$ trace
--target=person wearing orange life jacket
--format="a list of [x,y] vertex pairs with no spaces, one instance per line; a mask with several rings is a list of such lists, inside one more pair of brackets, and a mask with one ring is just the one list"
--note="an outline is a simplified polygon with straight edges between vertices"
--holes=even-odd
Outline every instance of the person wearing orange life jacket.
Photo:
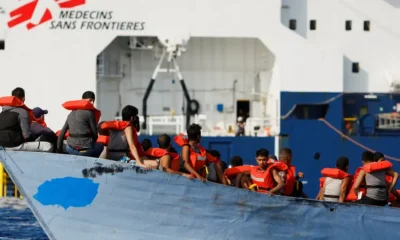
[[[398,179],[398,174],[391,169],[392,165],[389,161],[374,162],[374,157],[373,153],[369,151],[365,151],[362,155],[363,166],[358,175],[354,183],[353,188],[354,193],[358,196],[360,190],[359,188],[364,180],[365,183],[366,194],[360,199],[356,202],[360,204],[383,206],[387,205],[388,199],[388,192],[391,192],[395,185]],[[393,177],[392,181],[389,187],[386,184],[386,175]]]
[[345,157],[339,157],[336,163],[336,168],[324,168],[321,172],[324,177],[325,177],[323,185],[316,199],[321,200],[333,202],[344,202],[347,193],[351,182],[351,176],[347,173],[349,165],[349,160]]
[[[128,105],[123,108],[122,113],[122,121],[109,121],[105,122],[100,126],[104,130],[110,130],[110,137],[109,142],[107,146],[107,159],[118,161],[123,160],[121,161],[129,160],[133,164],[140,167],[149,168],[158,168],[159,166],[158,162],[154,160],[150,160],[146,155],[138,139],[137,131],[140,131],[140,124],[138,116],[138,110],[135,106]],[[131,158],[126,160],[126,157]]]
[[82,100],[77,100],[65,102],[62,106],[68,110],[71,110],[63,127],[58,137],[57,146],[58,151],[62,152],[65,136],[69,131],[69,136],[67,139],[66,150],[68,154],[95,157],[99,157],[102,152],[104,147],[101,144],[97,143],[98,135],[97,124],[102,113],[94,107],[95,95],[92,91],[86,91],[82,96]]
[[[206,176],[199,173],[209,162],[215,162],[219,163],[218,159],[207,153],[206,149],[202,147],[199,143],[201,138],[201,126],[197,124],[193,124],[188,127],[187,132],[187,140],[182,134],[175,137],[174,140],[178,145],[182,147],[181,155],[183,160],[185,169],[191,174],[202,181],[206,181]],[[222,176],[217,177],[222,180],[225,184],[226,182],[225,178]],[[222,174],[219,171],[218,174]]]
[[[275,194],[280,192],[284,188],[285,184],[282,180],[278,173],[280,171],[287,171],[287,165],[281,162],[273,162],[269,160],[269,151],[266,149],[259,149],[256,153],[256,160],[259,166],[254,166],[250,168],[250,172],[246,173],[246,176],[242,176],[242,186],[251,190],[260,192],[261,193]],[[250,175],[251,181],[248,179],[248,175]]]
[[249,173],[250,171],[251,166],[247,165],[248,166],[243,166],[243,159],[239,156],[233,156],[230,161],[231,165],[231,167],[226,169],[224,172],[225,175],[229,181],[229,185],[234,186],[239,188],[242,187],[241,182],[242,178],[246,172]]
[[287,165],[288,169],[285,171],[281,171],[277,173],[281,176],[281,177],[285,183],[285,186],[282,192],[282,195],[288,196],[301,197],[307,198],[307,197],[303,191],[302,184],[298,179],[304,177],[304,173],[300,172],[296,175],[296,168],[292,163],[292,150],[288,148],[282,148],[279,152],[279,162],[281,162]]
[[158,143],[158,148],[154,148],[152,147],[148,148],[145,152],[148,157],[159,159],[160,165],[160,170],[170,173],[177,174],[185,177],[192,178],[194,178],[189,174],[183,173],[179,171],[180,167],[180,158],[179,154],[170,151],[170,150],[172,146],[171,141],[171,137],[166,134],[164,134],[159,136],[157,141]]
[[106,159],[107,157],[107,147],[109,140],[110,132],[109,130],[105,130],[101,129],[101,125],[106,121],[101,121],[97,126],[98,132],[98,136],[97,143],[101,144],[104,147],[102,152],[99,157],[99,158]]
[[36,141],[36,136],[32,133],[30,125],[35,118],[31,109],[25,105],[25,90],[17,86],[12,92],[11,96],[0,98],[0,107],[2,107],[2,111],[0,114],[0,145],[8,150],[21,151],[39,151],[48,152],[52,150],[52,146],[51,143],[42,141]]
[[[393,188],[389,196],[389,202],[393,202],[392,203],[395,201],[400,202],[400,196],[399,191],[398,191],[394,188]],[[380,162],[385,161],[385,159],[384,155],[380,152],[375,152],[374,155],[374,161],[376,162]],[[388,186],[389,186],[393,179],[391,176],[386,176],[386,181]]]
[[31,123],[31,130],[34,135],[36,140],[47,142],[48,142],[52,144],[53,152],[55,153],[56,151],[57,137],[55,133],[49,128],[48,128],[46,123],[45,122],[45,115],[49,112],[38,107],[37,107],[33,109],[33,114],[35,118]]

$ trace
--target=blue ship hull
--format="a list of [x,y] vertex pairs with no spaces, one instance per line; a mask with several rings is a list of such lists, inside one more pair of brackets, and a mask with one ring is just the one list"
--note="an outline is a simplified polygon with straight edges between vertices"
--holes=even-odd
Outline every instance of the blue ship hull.
[[261,239],[392,239],[400,236],[396,230],[400,225],[400,210],[387,207],[374,207],[351,204],[341,204],[276,196],[270,196],[218,184],[206,183],[157,171],[145,171],[127,164],[116,163],[111,161],[65,155],[21,152],[8,152],[0,151],[0,159],[28,202],[32,210],[50,239],[102,239],[250,239],[254,240]]

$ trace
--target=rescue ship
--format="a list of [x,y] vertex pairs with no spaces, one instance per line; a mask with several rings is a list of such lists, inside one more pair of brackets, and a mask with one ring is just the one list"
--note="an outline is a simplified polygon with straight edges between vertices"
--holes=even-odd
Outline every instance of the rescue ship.
[[[399,3],[392,0],[293,0],[271,1],[253,0],[245,2],[239,0],[201,1],[176,0],[164,1],[90,0],[32,1],[24,3],[8,0],[0,3],[0,60],[2,85],[0,95],[7,96],[17,85],[26,89],[26,105],[48,108],[47,125],[54,130],[61,129],[68,112],[60,106],[66,100],[79,98],[84,90],[96,90],[97,98],[96,107],[102,111],[102,120],[118,119],[123,105],[132,104],[139,108],[142,124],[141,137],[153,140],[160,133],[181,134],[188,124],[195,122],[203,126],[202,145],[209,149],[218,150],[227,165],[231,156],[240,155],[249,164],[254,164],[254,150],[264,147],[275,153],[284,146],[292,149],[297,170],[304,172],[304,190],[310,198],[317,195],[321,168],[333,167],[338,156],[347,156],[350,160],[350,173],[361,165],[361,152],[367,150],[383,152],[398,172],[400,156],[396,149],[399,133],[400,73],[397,65],[400,54],[398,39],[400,31],[396,24],[400,17]],[[357,220],[359,216],[374,220],[374,224],[397,224],[390,218],[399,214],[396,209],[341,205],[279,197],[262,196],[243,190],[194,182],[157,172],[128,176],[128,170],[118,174],[97,176],[92,183],[98,186],[96,198],[88,206],[61,208],[47,206],[34,197],[40,185],[55,178],[81,178],[82,170],[92,168],[96,161],[109,166],[109,161],[46,154],[1,152],[1,161],[30,204],[31,208],[51,239],[63,239],[68,236],[81,239],[94,231],[100,236],[121,237],[137,233],[138,237],[177,238],[184,236],[199,239],[244,239],[244,231],[249,239],[259,239],[264,233],[291,236],[302,238],[332,236],[328,230],[337,225],[337,234],[360,234],[364,237],[373,236]],[[235,228],[216,229],[217,225],[207,226],[211,219],[220,219],[222,223],[239,223]],[[245,137],[234,137],[239,116],[246,121]],[[192,199],[185,207],[179,208],[164,202],[166,195],[169,200]],[[148,219],[131,226],[128,206],[139,216]],[[204,198],[215,200],[199,208],[198,203]],[[108,228],[107,213],[116,219]],[[260,226],[253,231],[245,231],[245,227]],[[152,220],[161,222],[157,228],[150,224]],[[185,231],[173,232],[183,224]],[[127,199],[137,198],[136,205]],[[245,204],[239,201],[240,197],[246,198]],[[191,217],[184,212],[194,210]],[[116,185],[128,188],[117,190]],[[149,214],[151,208],[157,216]],[[138,206],[144,203],[149,209]],[[132,178],[133,185],[126,184]],[[220,197],[228,202],[219,202]],[[177,219],[174,223],[168,217]]]

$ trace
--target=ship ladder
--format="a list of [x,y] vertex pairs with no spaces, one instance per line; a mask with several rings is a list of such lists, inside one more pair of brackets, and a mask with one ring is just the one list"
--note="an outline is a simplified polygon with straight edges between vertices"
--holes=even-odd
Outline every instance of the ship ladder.
[[0,197],[8,197],[23,198],[22,194],[19,191],[17,187],[12,181],[10,177],[6,171],[1,163],[0,164]]

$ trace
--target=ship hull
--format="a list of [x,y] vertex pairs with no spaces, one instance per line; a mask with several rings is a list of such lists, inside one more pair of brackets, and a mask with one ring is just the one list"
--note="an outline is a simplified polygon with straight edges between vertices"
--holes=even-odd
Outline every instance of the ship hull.
[[[351,204],[340,204],[260,194],[217,184],[206,183],[156,171],[145,171],[135,167],[110,161],[67,155],[21,152],[8,152],[0,151],[0,159],[28,202],[30,207],[50,239],[150,239],[267,239],[287,238],[306,239],[347,239],[351,238],[362,239],[382,239],[400,237],[400,233],[389,231],[380,232],[376,229],[397,229],[400,225],[400,210],[386,207],[374,207]],[[112,164],[117,164],[120,168],[111,168]],[[66,181],[73,179],[74,183]]]

